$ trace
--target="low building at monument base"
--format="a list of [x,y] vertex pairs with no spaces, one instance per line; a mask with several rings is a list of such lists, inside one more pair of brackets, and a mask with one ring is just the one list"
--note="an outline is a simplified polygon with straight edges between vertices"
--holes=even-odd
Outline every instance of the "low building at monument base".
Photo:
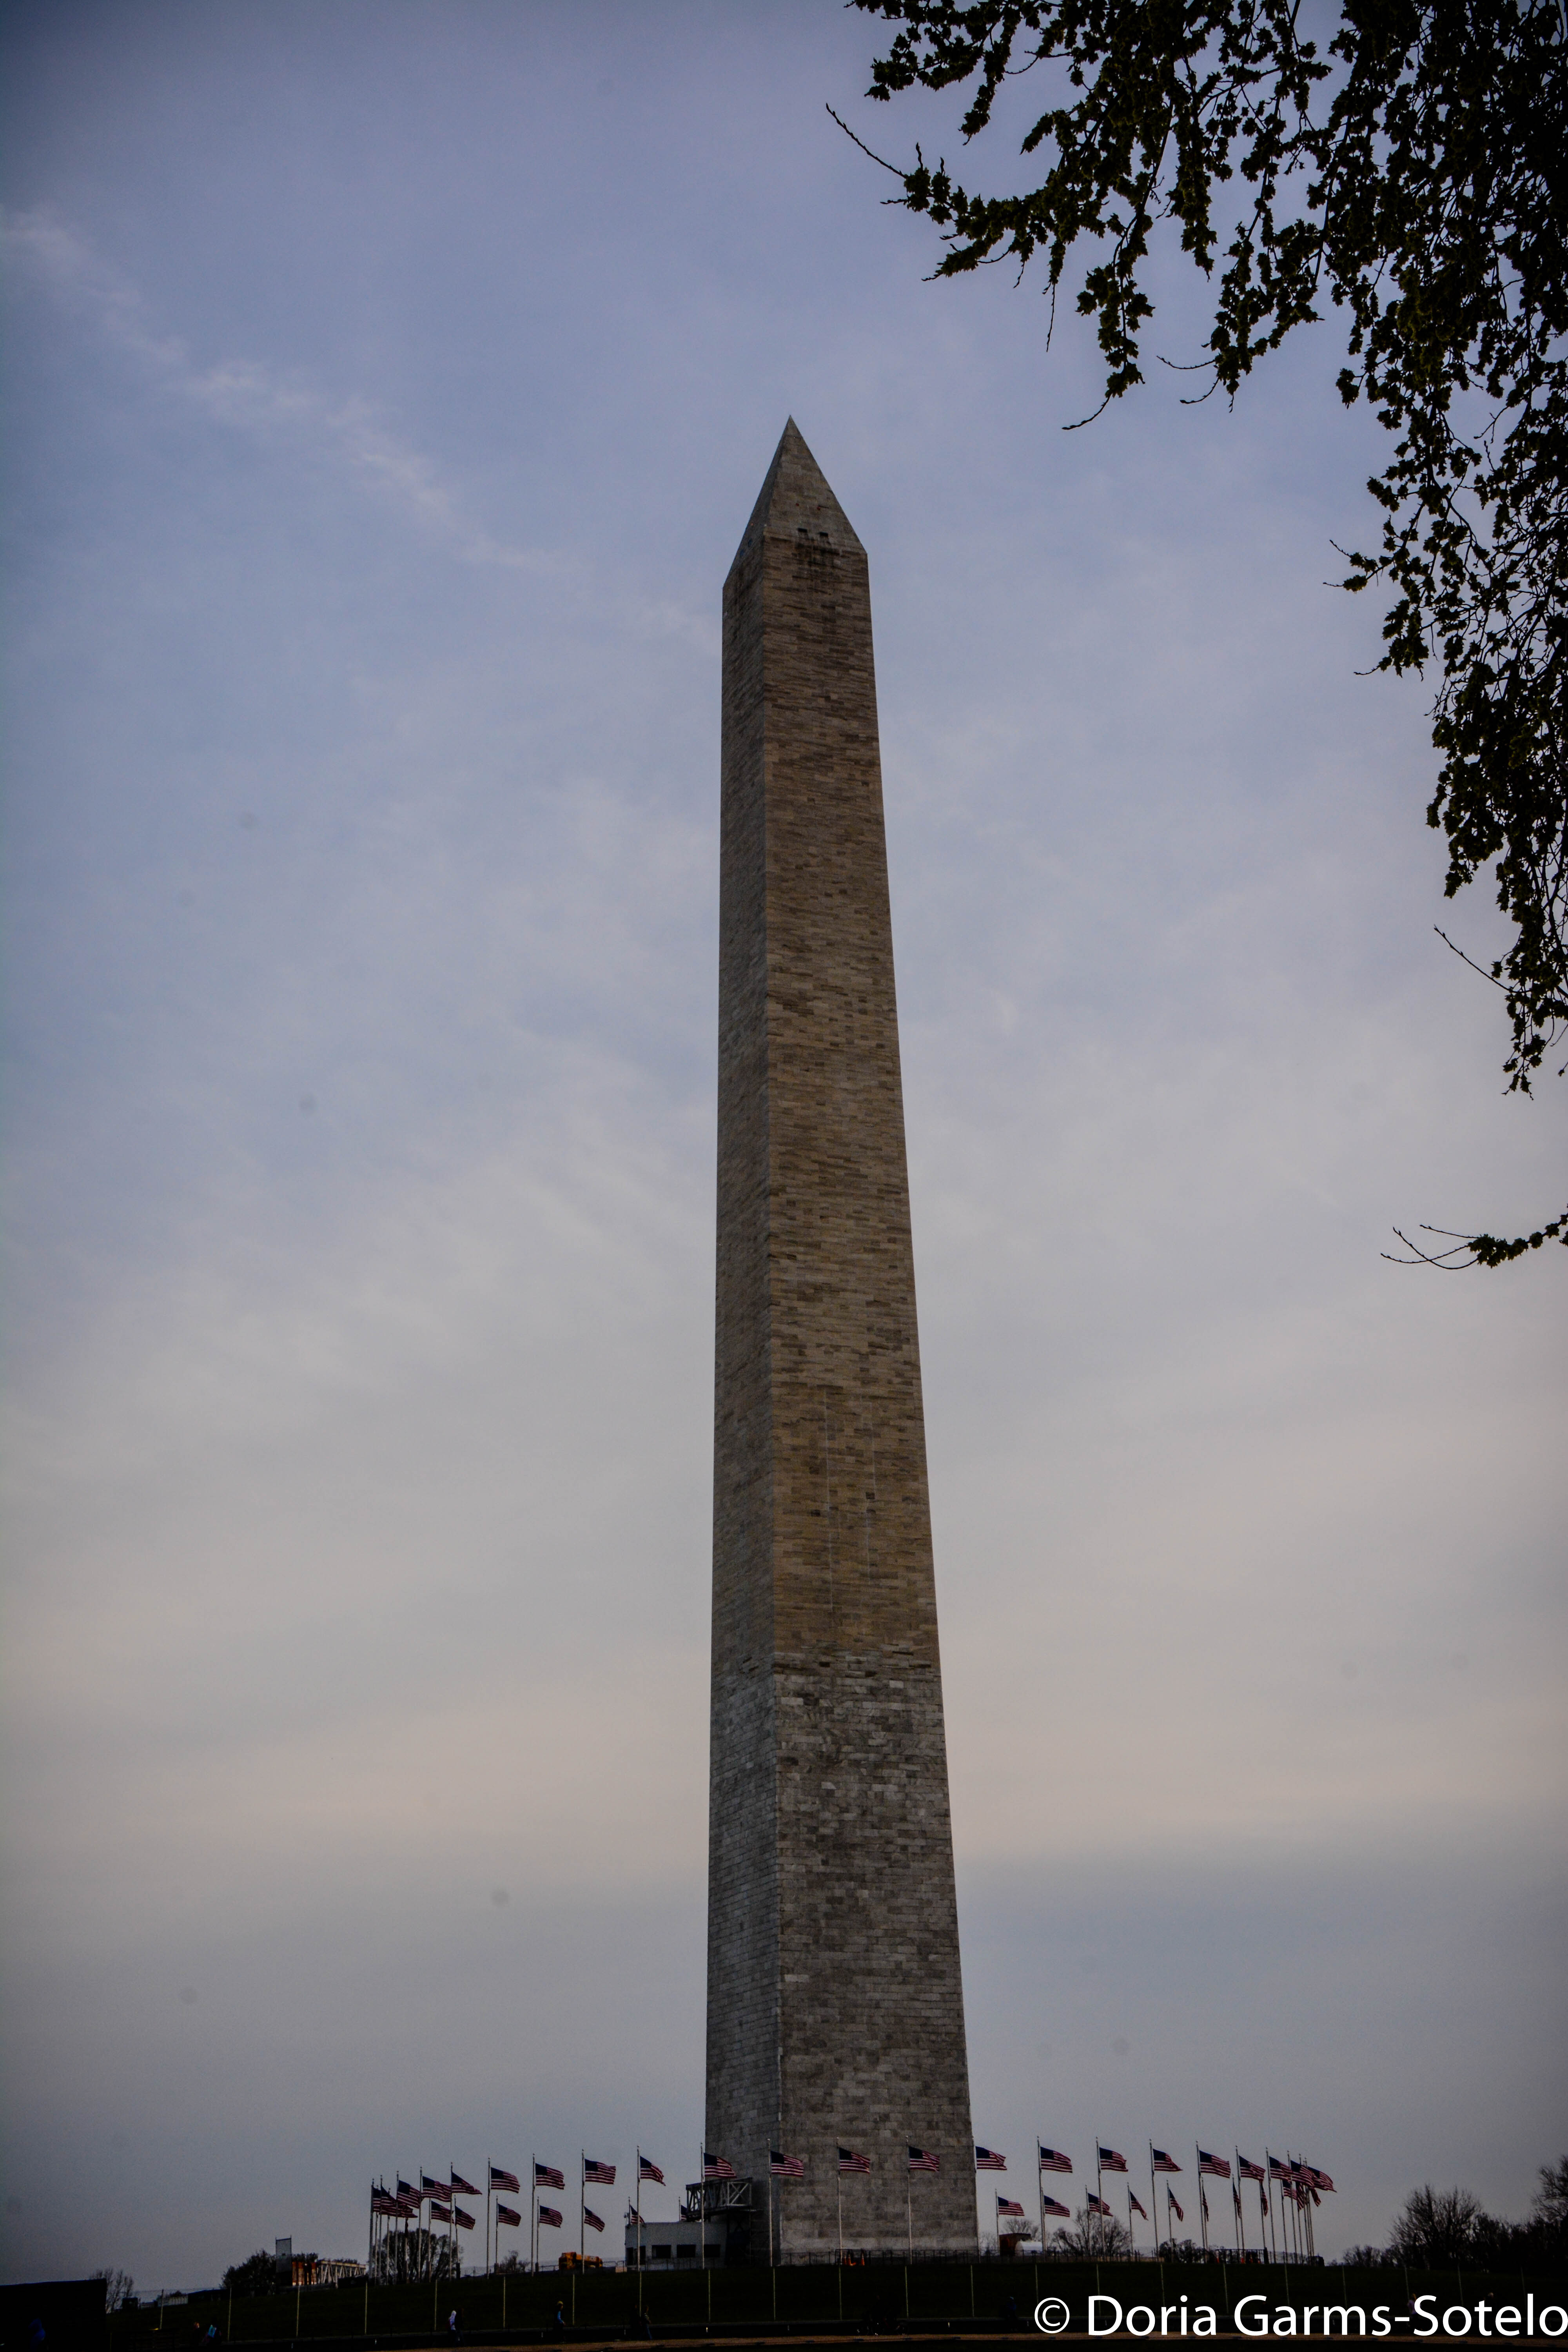
[[628,2267],[654,2271],[694,2270],[701,2266],[724,2267],[727,2252],[727,2231],[716,2217],[657,2222],[645,2220],[639,2227],[634,2219],[626,2224],[626,2263]]

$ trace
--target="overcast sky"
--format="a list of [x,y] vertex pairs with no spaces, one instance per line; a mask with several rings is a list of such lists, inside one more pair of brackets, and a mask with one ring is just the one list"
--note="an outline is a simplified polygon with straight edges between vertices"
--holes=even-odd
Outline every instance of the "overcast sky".
[[[1324,583],[1375,527],[1363,488],[1379,436],[1343,415],[1331,326],[1274,362],[1232,415],[1157,366],[1146,392],[1079,433],[1096,403],[1092,346],[1006,274],[928,282],[931,235],[833,124],[952,152],[953,111],[865,104],[877,28],[831,1],[485,5],[485,0],[49,1],[9,10],[6,1014],[9,1154],[5,2266],[182,2285],[288,2233],[323,2252],[361,2252],[373,2172],[598,2155],[689,2178],[701,2121],[721,579],[788,413],[870,552],[975,2131],[1030,2197],[1029,2140],[1289,2147],[1331,2171],[1320,2245],[1384,2236],[1405,2191],[1459,2180],[1521,2214],[1567,2143],[1562,1961],[1563,1255],[1446,1278],[1384,1262],[1392,1225],[1538,1223],[1562,1204],[1564,1110],[1504,1099],[1500,1007],[1433,934],[1494,949],[1487,895],[1443,901],[1422,688],[1361,675],[1375,661],[1377,611]],[[1185,360],[1202,310],[1173,274],[1151,348]]]

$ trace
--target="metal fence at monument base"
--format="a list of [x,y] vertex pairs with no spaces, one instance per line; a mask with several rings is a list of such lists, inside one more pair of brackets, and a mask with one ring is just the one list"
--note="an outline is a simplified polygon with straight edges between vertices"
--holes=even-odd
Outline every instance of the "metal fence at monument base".
[[224,2344],[376,2344],[384,2352],[448,2341],[455,2331],[468,2346],[571,2339],[746,2337],[877,2328],[919,2336],[1036,2335],[1032,2315],[1037,2299],[1057,2296],[1069,2306],[1068,2335],[1086,2332],[1090,2294],[1111,2294],[1122,2304],[1214,2305],[1221,2333],[1231,2333],[1235,2303],[1266,2285],[1270,2305],[1384,2305],[1397,2315],[1424,2292],[1447,2302],[1563,2302],[1568,2288],[1560,2273],[1420,2273],[1393,2266],[1354,2272],[1335,2266],[1193,2264],[1120,2261],[994,2260],[756,2265],[684,2272],[508,2273],[447,2280],[416,2288],[355,2284],[232,2300],[220,2291],[193,2294],[177,2309],[126,2309],[110,2315],[102,2343],[112,2352],[193,2352]]

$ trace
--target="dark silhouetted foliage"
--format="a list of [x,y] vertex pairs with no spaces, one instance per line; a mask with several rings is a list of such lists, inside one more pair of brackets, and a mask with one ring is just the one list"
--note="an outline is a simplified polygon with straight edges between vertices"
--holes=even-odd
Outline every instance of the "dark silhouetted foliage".
[[236,2295],[253,2296],[267,2294],[277,2291],[279,2284],[279,2264],[274,2255],[258,2249],[242,2263],[229,2267],[223,2274],[222,2285]]
[[[1202,372],[1232,399],[1257,362],[1329,304],[1344,315],[1348,351],[1338,388],[1346,404],[1367,398],[1394,445],[1369,488],[1384,516],[1377,551],[1347,553],[1346,589],[1388,588],[1381,667],[1436,671],[1432,737],[1441,761],[1426,818],[1447,835],[1450,897],[1489,866],[1512,941],[1489,970],[1510,1020],[1508,1087],[1524,1093],[1568,1021],[1568,77],[1562,0],[1354,0],[1319,17],[1324,44],[1301,37],[1296,0],[855,0],[899,28],[872,69],[871,97],[965,86],[964,141],[984,131],[1004,83],[1027,72],[1041,101],[1021,144],[1035,184],[1015,194],[980,194],[916,150],[895,202],[932,219],[946,247],[937,276],[1039,257],[1053,307],[1074,257],[1077,310],[1097,322],[1108,402],[1142,382],[1142,337],[1153,312],[1146,265],[1162,223],[1216,289]],[[1457,1248],[1415,1248],[1428,1264],[1499,1265],[1568,1234],[1568,1210],[1524,1236],[1440,1234]]]

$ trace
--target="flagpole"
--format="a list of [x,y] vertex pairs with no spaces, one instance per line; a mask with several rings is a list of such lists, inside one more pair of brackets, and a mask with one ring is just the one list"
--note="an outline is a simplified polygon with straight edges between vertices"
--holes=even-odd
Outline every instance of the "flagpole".
[[1265,2167],[1268,2231],[1270,2245],[1270,2260],[1278,2264],[1278,2241],[1275,2230],[1272,2202],[1273,2178],[1271,2155],[1266,2146],[1266,2158]]
[[705,2196],[706,2150],[704,2147],[700,2151],[699,2178],[697,2188],[700,2267],[705,2267]]
[[1200,2237],[1205,2254],[1207,2250],[1206,2220],[1206,2202],[1204,2192],[1201,2159],[1201,2151],[1194,2140],[1194,2158],[1197,2173],[1200,2196]]
[[1151,2138],[1148,2143],[1151,2186],[1151,2213],[1154,2240],[1154,2253],[1157,2260],[1159,2250],[1157,2210],[1157,2193],[1156,2189],[1152,2143]]
[[1238,2147],[1232,2147],[1237,2168],[1237,2217],[1239,2234],[1239,2251],[1244,2263],[1247,2252],[1244,2204],[1241,2193],[1242,2186],[1242,2172]]
[[1264,2244],[1268,2259],[1272,2262],[1277,2258],[1277,2247],[1274,2242],[1272,2199],[1272,2183],[1269,2174],[1270,2159],[1266,2147],[1264,2191],[1267,2210]]
[[909,2258],[912,2263],[912,2176],[907,2153],[906,2159],[906,2203],[907,2223],[907,2244]]
[[1097,2164],[1096,2210],[1094,2215],[1095,2235],[1098,2240],[1103,2252],[1103,2240],[1102,2217],[1098,2209],[1102,2202],[1102,2190],[1100,2156],[1100,2144],[1097,2131],[1096,2137]]
[[1039,2161],[1042,2144],[1037,2132],[1036,2139],[1037,2150],[1037,2184],[1039,2205],[1041,2253],[1044,2258],[1046,2248],[1043,2178],[1043,2168]]
[[842,2201],[842,2185],[843,2168],[840,2161],[837,2175],[837,2254],[838,2263],[841,2271],[843,2260]]
[[1128,2208],[1129,2211],[1128,2228],[1130,2245],[1130,2252],[1135,2251],[1135,2236],[1132,2221],[1132,2194],[1129,2181],[1127,2185]]

